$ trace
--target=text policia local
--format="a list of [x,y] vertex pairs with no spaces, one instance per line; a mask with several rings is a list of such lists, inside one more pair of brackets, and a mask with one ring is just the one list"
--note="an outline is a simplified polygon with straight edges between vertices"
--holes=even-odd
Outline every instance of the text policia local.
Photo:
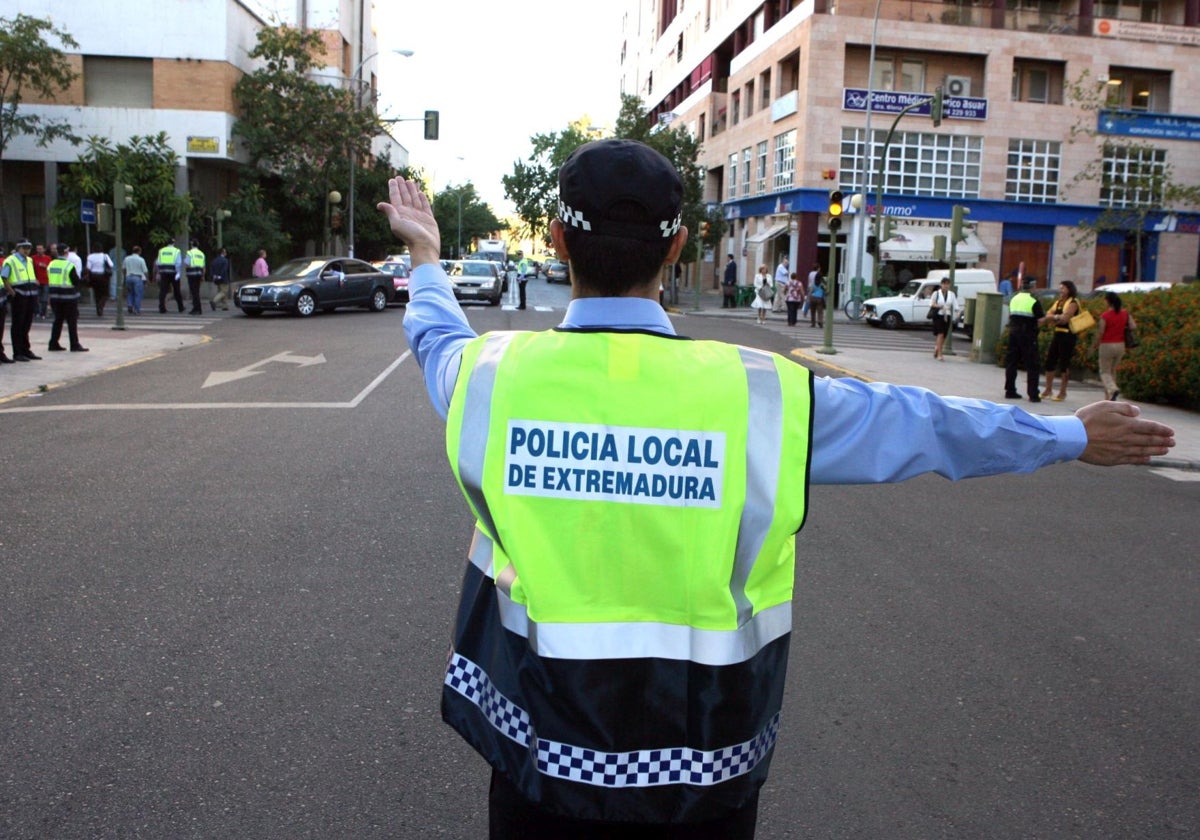
[[505,467],[505,493],[587,501],[618,501],[665,506],[720,507],[725,455],[725,433],[715,432],[561,423],[544,421],[512,420],[508,425]]

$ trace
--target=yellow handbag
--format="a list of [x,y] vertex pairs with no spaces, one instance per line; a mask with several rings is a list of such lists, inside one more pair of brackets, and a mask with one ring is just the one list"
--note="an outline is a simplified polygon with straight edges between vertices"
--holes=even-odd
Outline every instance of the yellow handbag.
[[1077,314],[1069,319],[1068,325],[1071,332],[1075,334],[1081,333],[1095,326],[1096,322],[1094,317],[1089,310],[1078,304],[1079,310]]

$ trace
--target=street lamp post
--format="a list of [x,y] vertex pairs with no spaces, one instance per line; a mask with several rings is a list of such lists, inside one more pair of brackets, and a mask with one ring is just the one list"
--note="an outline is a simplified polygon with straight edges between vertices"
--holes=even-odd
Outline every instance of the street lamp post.
[[[348,256],[352,258],[355,256],[355,187],[356,155],[353,146],[350,151],[349,171],[349,180],[348,235],[349,239]],[[355,101],[356,107],[361,107],[361,88],[362,80],[361,75],[366,63],[378,55],[383,51],[376,51],[359,62],[351,78],[355,91]],[[394,49],[389,51],[405,57],[410,57],[415,53],[411,50],[405,49]]]
[[332,232],[331,223],[332,207],[340,203],[342,199],[340,192],[336,190],[332,190],[327,193],[326,201],[325,238],[324,247],[324,251],[328,254],[332,253]]

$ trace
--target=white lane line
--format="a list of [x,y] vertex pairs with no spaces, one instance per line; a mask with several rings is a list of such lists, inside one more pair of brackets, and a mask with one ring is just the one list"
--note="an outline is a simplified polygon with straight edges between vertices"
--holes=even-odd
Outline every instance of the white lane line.
[[354,409],[371,393],[401,364],[411,356],[411,350],[406,350],[358,394],[350,402],[230,402],[208,403],[155,403],[91,404],[24,406],[0,409],[0,414],[13,414],[90,411],[153,411],[176,410],[181,411],[202,410],[257,409]]

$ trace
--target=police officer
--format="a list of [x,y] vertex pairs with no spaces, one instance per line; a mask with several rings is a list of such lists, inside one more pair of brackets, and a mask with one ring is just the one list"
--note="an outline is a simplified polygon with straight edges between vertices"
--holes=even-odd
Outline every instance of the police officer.
[[[79,287],[82,283],[73,264],[64,256],[56,256],[47,268],[50,305],[54,315],[48,349],[57,352],[66,350],[59,342],[64,324],[67,328],[71,352],[88,352],[89,348],[84,347],[79,341],[78,326],[80,292]],[[60,249],[59,254],[66,254],[66,245]]]
[[529,269],[529,262],[522,252],[518,251],[517,276],[519,299],[518,309],[522,310],[526,310],[526,290],[527,276]]
[[13,253],[8,256],[0,268],[0,277],[12,308],[10,334],[14,360],[24,362],[42,359],[31,351],[30,332],[36,311],[39,292],[33,263],[29,256],[33,244],[27,240],[19,241]]
[[181,291],[182,253],[172,242],[162,247],[158,253],[155,263],[155,272],[159,287],[159,313],[167,313],[166,301],[169,290],[173,291],[174,298],[180,314],[185,310]]
[[1026,371],[1028,399],[1033,403],[1042,402],[1039,393],[1039,363],[1037,342],[1039,326],[1047,319],[1040,301],[1028,291],[1034,287],[1034,279],[1025,279],[1022,291],[1013,296],[1009,303],[1010,316],[1009,323],[1009,336],[1006,354],[1005,379],[1005,399],[1021,399],[1016,387],[1017,369],[1023,365]]
[[201,286],[205,278],[206,258],[205,254],[199,249],[197,240],[193,239],[185,256],[185,265],[190,297],[192,304],[190,315],[202,315]]
[[1037,418],[1014,407],[938,396],[924,389],[820,378],[782,356],[736,345],[680,338],[657,301],[658,276],[683,252],[682,181],[666,157],[633,140],[602,140],[582,145],[559,172],[559,217],[550,224],[556,252],[571,265],[573,299],[556,330],[475,334],[455,301],[452,285],[439,264],[440,237],[428,197],[413,182],[393,179],[381,209],[410,249],[414,268],[404,327],[436,411],[446,419],[449,460],[477,522],[443,686],[443,717],[493,766],[488,820],[492,838],[597,837],[750,838],[778,731],[790,635],[797,532],[805,519],[808,483],[892,482],[931,471],[954,477],[1021,471],[1075,457],[1098,464],[1143,462],[1173,446],[1173,431],[1116,402],[1094,403],[1072,417]]

